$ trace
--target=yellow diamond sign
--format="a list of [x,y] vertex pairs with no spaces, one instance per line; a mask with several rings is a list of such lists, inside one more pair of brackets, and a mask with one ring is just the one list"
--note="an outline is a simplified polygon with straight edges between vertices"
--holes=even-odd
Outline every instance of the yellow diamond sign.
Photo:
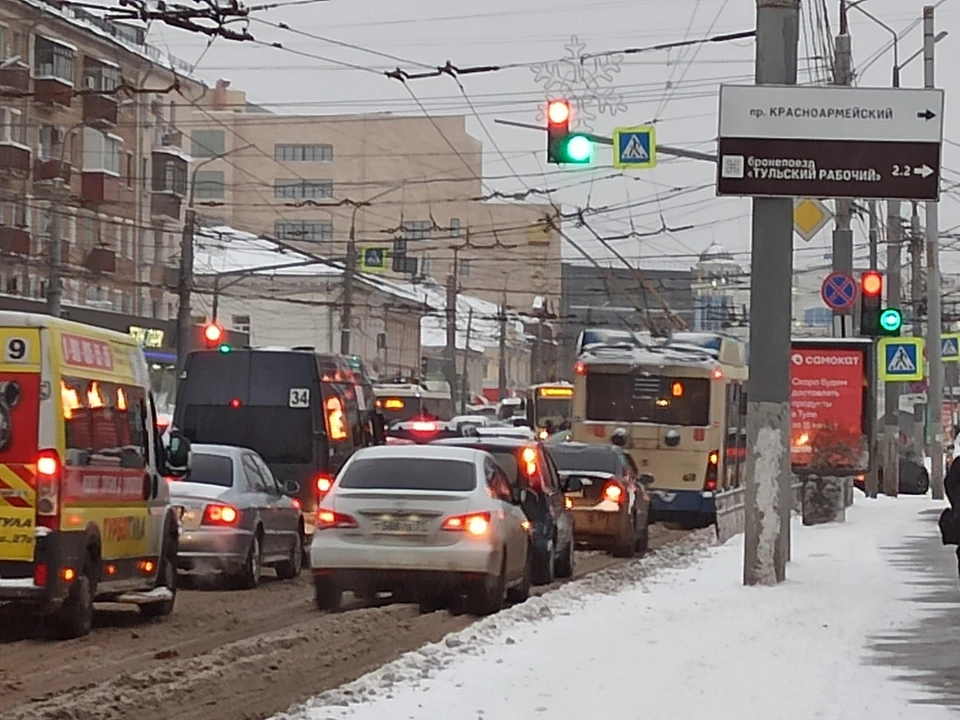
[[806,198],[800,199],[794,199],[794,230],[803,240],[808,242],[828,224],[834,218],[833,214],[823,202],[817,199]]

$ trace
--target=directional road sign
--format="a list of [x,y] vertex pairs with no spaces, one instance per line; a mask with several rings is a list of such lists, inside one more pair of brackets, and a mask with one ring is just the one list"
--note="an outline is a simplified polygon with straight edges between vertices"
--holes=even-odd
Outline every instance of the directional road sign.
[[941,339],[941,356],[942,362],[960,362],[960,334],[944,334]]
[[719,152],[717,190],[719,195],[766,197],[815,197],[919,200],[939,200],[944,91],[933,89],[888,89],[835,86],[722,85],[720,91]]
[[923,354],[923,338],[884,338],[879,341],[880,378],[886,382],[921,381],[924,377]]
[[365,247],[361,248],[360,259],[360,270],[366,272],[385,272],[387,261],[387,247]]
[[824,279],[821,289],[821,296],[827,306],[834,311],[842,314],[848,312],[855,304],[858,291],[856,280],[849,274],[841,272],[833,272]]
[[657,158],[656,145],[656,134],[654,125],[616,128],[613,135],[613,164],[616,169],[649,169],[655,167]]

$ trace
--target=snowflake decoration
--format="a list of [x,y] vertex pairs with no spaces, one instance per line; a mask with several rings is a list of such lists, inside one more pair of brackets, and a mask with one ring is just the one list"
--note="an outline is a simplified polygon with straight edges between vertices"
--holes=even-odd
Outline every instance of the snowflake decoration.
[[[575,109],[571,125],[572,129],[589,132],[593,130],[593,124],[603,113],[612,116],[628,111],[622,94],[615,92],[614,81],[617,74],[621,72],[622,54],[589,57],[581,61],[586,44],[573,34],[569,43],[564,46],[567,56],[557,61],[538,64],[532,67],[536,82],[542,87],[548,100],[560,96],[569,100]],[[545,109],[541,107],[537,118],[539,122],[545,122]]]

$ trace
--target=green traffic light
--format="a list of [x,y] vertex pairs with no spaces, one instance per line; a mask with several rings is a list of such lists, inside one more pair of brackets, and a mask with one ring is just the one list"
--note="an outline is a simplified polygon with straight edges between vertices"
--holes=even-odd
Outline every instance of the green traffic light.
[[224,344],[219,347],[219,352],[223,353],[224,354],[230,353],[232,351],[232,347],[228,344]]
[[902,327],[902,315],[899,309],[892,308],[887,308],[882,311],[879,318],[879,324],[883,331],[889,333],[897,332]]
[[584,135],[574,134],[569,136],[564,140],[560,155],[562,162],[572,164],[585,164],[592,161],[594,151],[593,142]]

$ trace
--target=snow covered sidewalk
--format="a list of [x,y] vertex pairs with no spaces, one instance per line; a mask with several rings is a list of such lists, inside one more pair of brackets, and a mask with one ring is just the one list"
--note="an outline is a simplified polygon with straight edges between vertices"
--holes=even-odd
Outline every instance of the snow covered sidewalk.
[[[915,572],[891,561],[890,553],[910,536],[936,531],[936,524],[921,520],[920,513],[944,506],[924,498],[866,500],[859,495],[844,524],[806,528],[794,525],[794,561],[788,566],[788,581],[777,588],[746,588],[741,585],[742,537],[706,550],[674,551],[680,565],[692,552],[699,562],[684,568],[641,573],[643,565],[664,565],[662,555],[633,563],[634,577],[588,578],[474,625],[440,643],[409,654],[350,685],[325,694],[286,716],[303,720],[476,720],[581,720],[593,717],[652,718],[694,717],[694,713],[721,720],[761,717],[783,720],[822,718],[829,720],[943,720],[954,715],[941,706],[914,704],[928,697],[920,685],[895,678],[896,672],[878,665],[868,646],[875,637],[892,635],[917,619]],[[622,583],[621,591],[608,595],[610,582]]]

